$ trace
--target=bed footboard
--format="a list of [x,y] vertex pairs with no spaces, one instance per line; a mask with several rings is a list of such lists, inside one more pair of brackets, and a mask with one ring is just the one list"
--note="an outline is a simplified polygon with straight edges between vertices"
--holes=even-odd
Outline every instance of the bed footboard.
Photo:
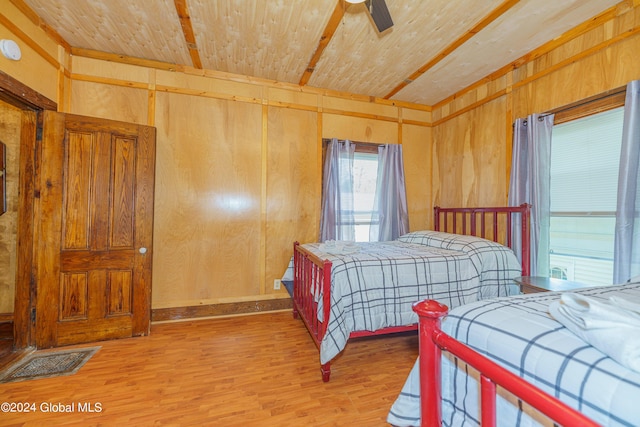
[[[331,273],[332,263],[328,260],[322,260],[295,241],[294,246],[294,262],[293,309],[294,318],[300,317],[304,323],[317,347],[319,348],[325,335],[331,312]],[[350,332],[349,339],[391,334],[401,332],[413,331],[417,330],[417,324],[385,327],[374,331],[363,330]],[[330,378],[331,366],[329,362],[320,365],[323,382],[328,382]],[[322,300],[321,311],[318,309],[320,300]]]
[[[298,242],[294,242],[294,282],[292,299],[293,303],[293,312],[294,318],[300,317],[308,330],[318,349],[325,334],[330,312],[331,262],[327,260],[322,260],[301,246]],[[330,376],[330,362],[321,365],[322,380],[328,383]],[[320,298],[322,298],[322,316],[319,320],[318,309]]]
[[493,362],[440,330],[441,318],[447,314],[448,307],[433,300],[426,300],[413,304],[413,310],[419,315],[420,379],[421,409],[421,426],[442,426],[441,388],[441,352],[443,348],[480,372],[481,426],[496,427],[496,385],[500,386],[561,425],[577,425],[589,427],[595,427],[599,425],[582,414]]

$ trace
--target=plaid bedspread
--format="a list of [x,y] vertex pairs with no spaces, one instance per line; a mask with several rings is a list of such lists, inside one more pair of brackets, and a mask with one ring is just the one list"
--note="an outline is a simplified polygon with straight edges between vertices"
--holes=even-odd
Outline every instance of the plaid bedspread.
[[[416,231],[402,236],[397,240],[401,242],[415,243],[435,248],[440,248],[462,252],[468,255],[479,277],[480,281],[478,300],[493,297],[511,295],[519,291],[513,284],[513,278],[521,276],[521,267],[512,250],[507,247],[492,241],[472,236],[461,235],[431,231]],[[458,305],[449,305],[450,309]]]
[[[520,265],[515,256],[509,249],[483,239],[432,232],[420,232],[406,235],[396,241],[386,242],[360,243],[358,252],[344,255],[335,255],[321,251],[321,244],[307,244],[303,246],[321,258],[332,260],[331,312],[326,334],[320,346],[321,364],[330,361],[344,348],[351,332],[356,331],[374,331],[384,327],[408,325],[417,322],[417,316],[411,308],[413,303],[426,298],[438,300],[450,307],[454,307],[488,297],[515,294],[518,290],[512,279],[521,275]],[[322,309],[322,299],[318,294],[319,306],[319,316]],[[426,234],[433,234],[429,242],[423,239]]]
[[[442,323],[442,329],[448,334],[461,341],[596,421],[604,426],[640,426],[640,373],[629,370],[586,343],[550,317],[547,311],[550,302],[559,299],[560,293],[554,292],[493,299],[453,309]],[[443,356],[442,381],[443,411],[443,426],[479,426],[477,375],[465,375],[465,365],[449,356]],[[388,422],[396,426],[419,426],[420,414],[418,369],[416,364],[411,372],[404,387],[389,413]],[[512,397],[498,396],[498,421],[501,426],[529,426],[550,424],[530,411],[521,411]],[[640,283],[631,283],[626,285],[586,288],[575,292],[594,297],[606,298],[618,294],[632,301],[640,299]]]

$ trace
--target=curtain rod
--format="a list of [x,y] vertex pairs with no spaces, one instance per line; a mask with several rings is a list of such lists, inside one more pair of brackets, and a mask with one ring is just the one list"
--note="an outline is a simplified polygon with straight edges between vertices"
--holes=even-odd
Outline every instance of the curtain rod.
[[544,116],[565,112],[573,109],[578,108],[593,102],[606,99],[626,92],[626,85],[620,87],[612,89],[596,95],[583,99],[573,103],[553,109],[547,112],[543,113]]
[[[367,146],[378,147],[387,145],[388,144],[380,143],[367,142],[348,140],[350,142],[357,145],[362,145]],[[346,139],[328,138],[322,138],[323,143],[327,143],[331,141],[333,139],[337,139],[338,143],[343,143],[347,141]]]

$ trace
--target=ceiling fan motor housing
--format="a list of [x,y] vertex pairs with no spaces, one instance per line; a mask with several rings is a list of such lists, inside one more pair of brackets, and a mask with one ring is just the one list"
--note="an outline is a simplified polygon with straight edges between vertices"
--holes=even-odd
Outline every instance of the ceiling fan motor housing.
[[382,32],[393,26],[393,22],[385,1],[386,0],[365,0],[365,3],[367,11],[370,15],[375,24],[378,31]]

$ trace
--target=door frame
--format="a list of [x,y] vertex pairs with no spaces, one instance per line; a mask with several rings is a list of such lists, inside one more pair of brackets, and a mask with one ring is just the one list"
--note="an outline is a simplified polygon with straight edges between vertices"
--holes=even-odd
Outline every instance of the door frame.
[[19,350],[34,346],[35,341],[34,336],[36,309],[35,303],[34,258],[34,198],[39,197],[36,193],[34,184],[37,172],[37,159],[39,151],[43,125],[42,120],[42,111],[47,110],[57,111],[57,103],[51,100],[0,70],[0,100],[16,107],[22,110],[20,153],[17,240],[17,263],[15,285],[15,298],[13,318],[14,349]]

